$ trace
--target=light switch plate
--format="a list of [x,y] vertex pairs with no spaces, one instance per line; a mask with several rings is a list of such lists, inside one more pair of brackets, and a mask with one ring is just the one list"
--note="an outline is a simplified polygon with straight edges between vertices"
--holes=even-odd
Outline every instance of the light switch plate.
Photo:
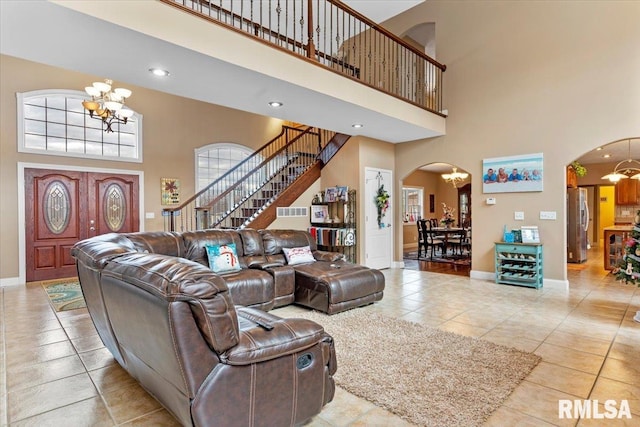
[[145,219],[154,219],[155,217],[155,213],[153,212],[146,212],[145,215]]
[[496,198],[487,198],[486,200],[486,204],[489,205],[495,205],[496,203]]
[[554,211],[540,211],[540,219],[543,220],[556,220],[556,212]]
[[515,211],[514,214],[514,220],[524,220],[524,212],[520,211]]

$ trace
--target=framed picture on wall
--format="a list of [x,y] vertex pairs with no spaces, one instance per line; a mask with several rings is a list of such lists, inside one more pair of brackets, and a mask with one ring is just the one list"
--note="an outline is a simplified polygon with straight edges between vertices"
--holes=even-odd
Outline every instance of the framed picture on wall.
[[489,158],[483,160],[482,176],[483,182],[483,193],[527,192],[538,192],[543,191],[543,153],[530,154],[506,157]]
[[161,205],[175,205],[180,203],[180,180],[175,178],[161,178]]
[[329,217],[328,205],[311,205],[310,213],[311,217],[311,223],[325,223]]

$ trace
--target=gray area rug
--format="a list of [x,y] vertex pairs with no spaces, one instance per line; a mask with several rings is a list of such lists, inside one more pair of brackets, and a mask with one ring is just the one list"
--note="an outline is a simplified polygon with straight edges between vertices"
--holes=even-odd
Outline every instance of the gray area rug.
[[313,320],[320,324],[334,337],[339,367],[334,379],[340,387],[396,414],[414,424],[424,426],[479,426],[496,410],[515,388],[541,360],[539,356],[479,339],[471,338],[406,321],[385,317],[361,308],[330,316],[316,311],[295,315]]

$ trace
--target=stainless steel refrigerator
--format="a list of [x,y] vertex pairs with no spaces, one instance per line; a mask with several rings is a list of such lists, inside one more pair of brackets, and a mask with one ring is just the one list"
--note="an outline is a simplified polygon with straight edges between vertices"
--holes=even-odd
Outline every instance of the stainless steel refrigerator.
[[587,202],[587,190],[582,188],[567,188],[567,261],[573,263],[581,263],[587,260],[587,248],[588,242],[587,231],[589,223],[589,212]]

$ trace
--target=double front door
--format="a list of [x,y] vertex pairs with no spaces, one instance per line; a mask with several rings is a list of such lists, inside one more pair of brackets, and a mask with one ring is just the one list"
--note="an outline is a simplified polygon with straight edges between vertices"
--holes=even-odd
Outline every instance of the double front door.
[[76,276],[75,261],[70,252],[72,247],[77,241],[101,234],[112,232],[131,232],[139,230],[139,177],[135,175],[125,175],[102,173],[37,169],[25,169],[25,216],[26,278],[28,282]]

